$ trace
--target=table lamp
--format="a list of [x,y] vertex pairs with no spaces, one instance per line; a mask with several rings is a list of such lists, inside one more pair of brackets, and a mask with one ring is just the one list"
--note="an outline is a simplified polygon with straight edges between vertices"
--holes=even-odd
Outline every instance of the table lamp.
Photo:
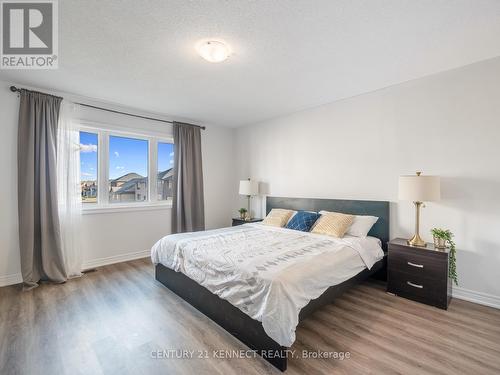
[[250,200],[251,196],[254,196],[258,194],[259,190],[259,183],[256,181],[254,181],[249,178],[249,179],[245,180],[241,180],[239,186],[239,194],[242,195],[246,195],[248,200],[248,213],[250,219]]
[[440,180],[439,176],[423,176],[421,172],[416,172],[416,175],[399,176],[399,199],[402,200],[413,201],[415,208],[415,233],[413,237],[407,241],[409,245],[423,247],[427,246],[426,245],[425,241],[419,236],[420,209],[424,202],[429,201],[436,201],[440,199]]

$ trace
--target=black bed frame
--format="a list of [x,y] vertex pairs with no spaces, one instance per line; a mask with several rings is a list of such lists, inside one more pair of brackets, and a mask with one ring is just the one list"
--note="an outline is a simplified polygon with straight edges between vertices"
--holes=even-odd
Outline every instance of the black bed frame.
[[[287,369],[287,348],[279,345],[266,334],[263,328],[262,323],[253,319],[227,301],[222,299],[182,273],[174,271],[158,263],[156,267],[156,279],[201,312],[211,319],[283,372]],[[389,202],[379,201],[343,200],[319,199],[267,197],[266,206],[266,214],[273,208],[279,208],[316,211],[325,210],[361,215],[371,215],[380,218],[370,231],[369,235],[379,238],[385,252],[389,236]],[[344,292],[371,276],[385,280],[386,270],[386,258],[384,257],[369,270],[367,269],[342,283],[329,288],[318,298],[309,302],[299,313],[299,322],[323,306],[330,303]]]

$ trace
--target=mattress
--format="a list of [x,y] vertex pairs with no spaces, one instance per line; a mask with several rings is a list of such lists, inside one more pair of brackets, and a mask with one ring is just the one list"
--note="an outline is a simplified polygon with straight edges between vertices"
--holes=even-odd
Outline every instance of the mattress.
[[176,234],[166,236],[153,245],[151,257],[154,264],[160,263],[173,270],[183,273],[221,298],[225,299],[252,318],[261,322],[267,335],[279,344],[288,347],[295,341],[295,331],[298,324],[300,310],[312,300],[318,297],[328,288],[346,281],[383,258],[383,252],[378,239],[371,237],[364,238],[350,237],[338,238],[281,228],[270,227],[257,223],[200,232]]

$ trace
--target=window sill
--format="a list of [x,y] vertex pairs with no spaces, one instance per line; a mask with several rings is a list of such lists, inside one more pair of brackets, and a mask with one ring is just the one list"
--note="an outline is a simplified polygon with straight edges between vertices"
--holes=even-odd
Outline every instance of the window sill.
[[141,211],[164,210],[172,208],[172,202],[166,202],[164,203],[139,203],[123,205],[124,204],[112,204],[104,206],[86,207],[82,207],[82,215],[92,215],[97,214],[116,213],[128,212]]

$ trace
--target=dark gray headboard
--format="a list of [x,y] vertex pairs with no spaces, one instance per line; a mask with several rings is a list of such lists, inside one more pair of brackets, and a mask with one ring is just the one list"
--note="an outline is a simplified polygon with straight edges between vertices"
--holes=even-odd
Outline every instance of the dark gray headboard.
[[318,212],[322,210],[339,212],[348,214],[377,216],[380,217],[367,235],[379,238],[382,242],[382,247],[386,252],[389,239],[389,201],[383,201],[348,200],[332,199],[301,198],[269,197],[266,198],[266,215],[274,208],[281,208],[285,209],[313,211]]

